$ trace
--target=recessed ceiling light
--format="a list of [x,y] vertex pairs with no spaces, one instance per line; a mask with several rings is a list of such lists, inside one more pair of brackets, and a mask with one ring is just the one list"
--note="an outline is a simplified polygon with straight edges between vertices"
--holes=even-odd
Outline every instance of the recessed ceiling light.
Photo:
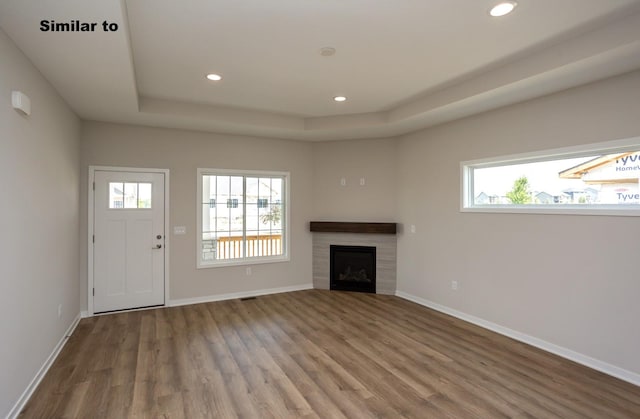
[[347,100],[348,99],[344,96],[337,96],[333,98],[335,100],[333,101],[339,102],[343,102]]
[[507,1],[499,3],[490,9],[489,14],[494,17],[498,17],[506,15],[512,12],[517,5],[517,1]]
[[211,73],[206,76],[207,79],[213,81],[218,81],[222,79],[222,76],[221,76],[217,74]]

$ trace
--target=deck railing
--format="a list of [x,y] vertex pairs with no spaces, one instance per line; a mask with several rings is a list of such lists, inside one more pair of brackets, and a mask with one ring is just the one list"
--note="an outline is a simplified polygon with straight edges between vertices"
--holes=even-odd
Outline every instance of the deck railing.
[[280,255],[282,254],[282,235],[278,234],[272,235],[256,235],[246,236],[246,256],[244,255],[243,236],[221,237],[216,240],[210,240],[212,249],[215,242],[216,255],[215,259],[220,260],[235,259],[245,257],[254,257]]

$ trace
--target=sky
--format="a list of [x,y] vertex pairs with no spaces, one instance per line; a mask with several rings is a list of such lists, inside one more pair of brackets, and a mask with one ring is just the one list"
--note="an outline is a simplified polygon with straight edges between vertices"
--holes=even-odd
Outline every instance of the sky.
[[474,168],[474,195],[476,196],[482,192],[491,195],[505,196],[513,187],[515,180],[523,176],[527,177],[532,192],[546,192],[553,195],[557,195],[563,190],[570,188],[582,189],[588,187],[598,188],[598,185],[587,185],[579,179],[562,179],[558,176],[560,172],[599,156],[584,157],[540,162],[528,163],[486,168]]

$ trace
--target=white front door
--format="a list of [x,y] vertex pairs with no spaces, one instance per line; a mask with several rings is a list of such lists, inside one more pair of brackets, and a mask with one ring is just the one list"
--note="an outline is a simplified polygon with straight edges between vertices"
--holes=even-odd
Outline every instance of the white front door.
[[165,180],[164,173],[128,172],[96,170],[94,178],[95,183],[94,202],[94,280],[93,299],[94,313],[159,305],[165,304],[164,280],[165,236],[164,226],[165,209]]

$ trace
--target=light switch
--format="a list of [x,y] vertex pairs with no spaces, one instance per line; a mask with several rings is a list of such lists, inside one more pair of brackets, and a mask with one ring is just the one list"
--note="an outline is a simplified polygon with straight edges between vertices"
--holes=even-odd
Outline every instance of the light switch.
[[186,226],[174,226],[174,235],[185,235],[186,233]]

